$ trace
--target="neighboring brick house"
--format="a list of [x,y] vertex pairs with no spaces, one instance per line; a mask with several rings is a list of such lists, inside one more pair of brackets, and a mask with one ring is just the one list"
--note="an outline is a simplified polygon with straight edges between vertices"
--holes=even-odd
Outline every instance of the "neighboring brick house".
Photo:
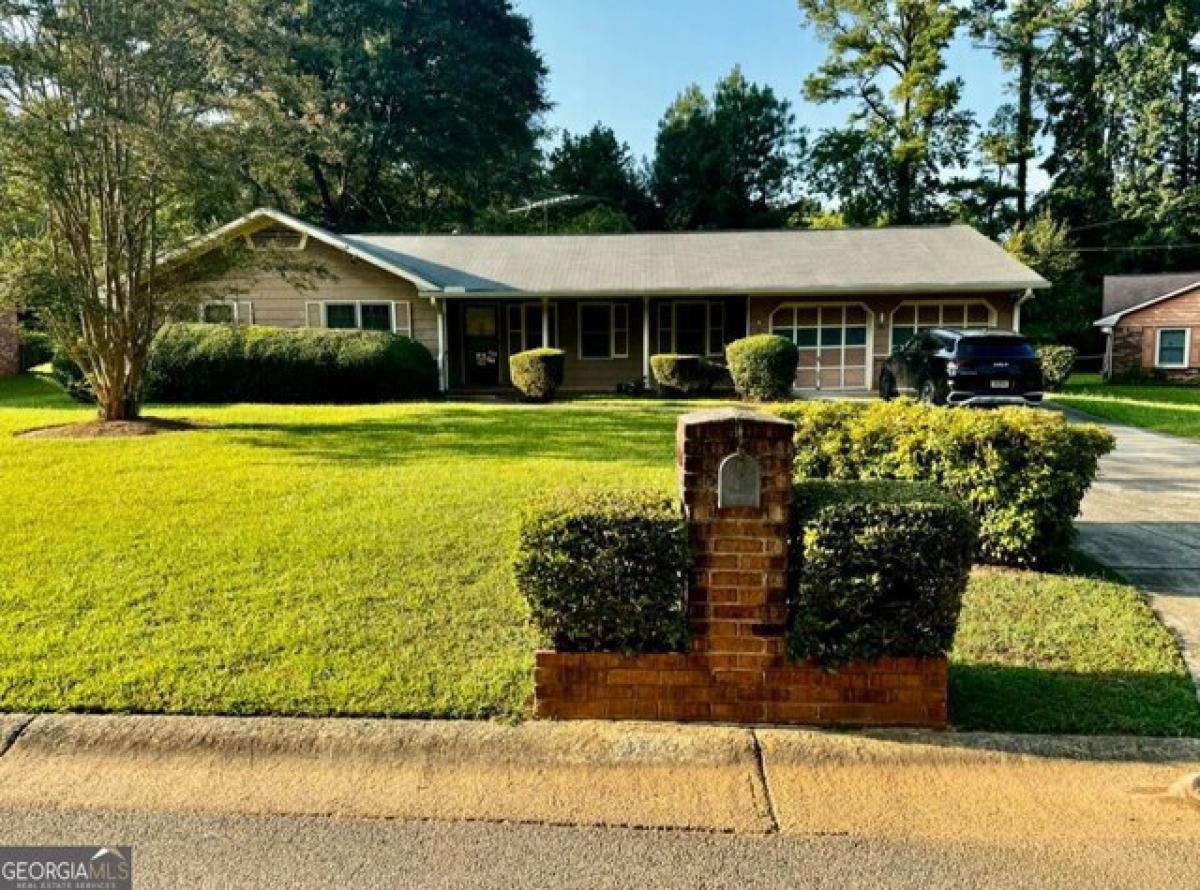
[[20,348],[17,317],[15,313],[9,312],[0,312],[0,377],[13,375],[20,372]]
[[1200,381],[1200,272],[1153,275],[1106,276],[1104,283],[1104,317],[1094,323],[1107,334],[1104,368],[1106,379],[1118,378],[1132,374],[1157,374],[1176,381]]

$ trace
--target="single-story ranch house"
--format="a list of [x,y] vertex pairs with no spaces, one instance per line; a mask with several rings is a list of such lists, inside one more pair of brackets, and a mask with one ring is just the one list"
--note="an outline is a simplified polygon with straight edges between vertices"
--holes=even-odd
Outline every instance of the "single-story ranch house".
[[1094,323],[1107,335],[1104,368],[1106,378],[1119,377],[1134,373],[1156,373],[1173,380],[1194,381],[1200,378],[1200,272],[1166,274],[1105,276],[1103,290],[1103,317]]
[[748,334],[771,332],[791,338],[801,349],[798,389],[861,390],[872,388],[878,362],[921,327],[1019,328],[1021,303],[1048,283],[969,226],[943,226],[817,231],[761,231],[558,236],[456,235],[351,235],[334,233],[272,210],[258,210],[202,238],[188,256],[230,239],[302,251],[330,274],[300,289],[286,276],[274,273],[230,282],[230,298],[203,305],[202,320],[252,324],[373,329],[397,332],[422,342],[437,359],[443,391],[483,391],[508,385],[508,356],[546,344],[566,351],[564,390],[605,391],[650,374],[649,357],[657,352],[722,356],[727,344]]

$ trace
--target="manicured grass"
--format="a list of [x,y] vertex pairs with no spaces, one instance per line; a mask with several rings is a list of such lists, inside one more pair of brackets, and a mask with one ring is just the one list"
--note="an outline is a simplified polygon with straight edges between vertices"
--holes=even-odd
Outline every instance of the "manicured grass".
[[[538,641],[512,583],[510,565],[517,513],[526,505],[577,485],[608,482],[674,487],[673,432],[678,402],[589,400],[546,406],[448,403],[349,407],[220,406],[153,408],[150,414],[209,423],[207,429],[138,439],[65,441],[16,439],[17,430],[91,418],[90,409],[70,403],[47,383],[27,378],[0,382],[0,676],[0,710],[477,717],[523,715],[531,691],[532,653]],[[953,675],[952,719],[961,726],[1102,732],[1200,733],[1196,706],[1185,701],[1183,667],[1167,636],[1127,587],[1045,576],[987,571],[977,575],[967,601]]]
[[1093,577],[976,568],[964,605],[951,666],[952,719],[959,728],[1061,733],[1123,733],[1161,735],[1200,735],[1200,709],[1194,688],[1172,639],[1133,588],[1096,569]]
[[1052,398],[1059,403],[1107,420],[1190,438],[1200,439],[1200,386],[1161,384],[1107,384],[1096,374],[1072,375],[1062,392],[1053,394]]

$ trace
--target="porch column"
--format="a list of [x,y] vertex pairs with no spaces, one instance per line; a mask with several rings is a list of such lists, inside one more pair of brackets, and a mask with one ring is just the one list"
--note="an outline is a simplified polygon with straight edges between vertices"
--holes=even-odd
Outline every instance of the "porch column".
[[642,312],[642,375],[647,385],[651,384],[651,373],[650,362],[651,342],[650,297],[644,294]]
[[448,340],[447,331],[446,307],[444,299],[440,300],[435,297],[430,297],[431,302],[437,314],[437,330],[438,340],[437,359],[439,390],[444,393],[449,390],[449,372],[447,354],[447,344]]
[[551,347],[550,334],[549,305],[549,299],[543,296],[541,306],[541,343],[543,348],[547,348]]

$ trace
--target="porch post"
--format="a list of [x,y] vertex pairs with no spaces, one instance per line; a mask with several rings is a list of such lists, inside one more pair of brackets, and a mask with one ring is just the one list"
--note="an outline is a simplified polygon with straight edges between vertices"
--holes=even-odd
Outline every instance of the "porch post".
[[446,307],[444,299],[440,300],[434,296],[430,298],[437,315],[437,330],[438,340],[437,359],[439,391],[445,393],[449,388],[449,373],[447,355]]
[[543,296],[541,307],[541,329],[542,333],[541,338],[542,347],[547,348],[551,347],[550,336],[549,305],[549,298]]
[[644,294],[643,298],[642,317],[643,324],[642,337],[642,374],[647,386],[651,384],[650,354],[651,348],[650,297]]

